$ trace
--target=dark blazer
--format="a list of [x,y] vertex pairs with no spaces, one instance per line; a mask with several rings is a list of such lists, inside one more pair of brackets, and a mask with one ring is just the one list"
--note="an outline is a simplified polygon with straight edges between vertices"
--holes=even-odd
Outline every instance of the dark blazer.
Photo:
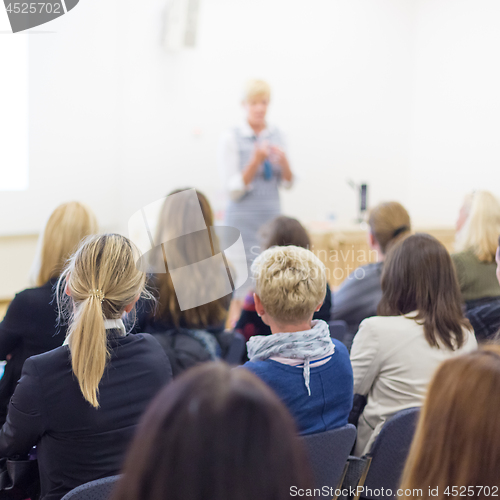
[[[171,364],[174,378],[186,370],[200,363],[226,357],[235,333],[224,331],[225,322],[213,325],[203,325],[194,329],[181,320],[180,325],[175,325],[169,318],[159,319],[154,316],[155,302],[142,299],[137,302],[136,309],[136,320],[131,332],[144,332],[153,335],[163,348]],[[225,308],[229,308],[231,296],[227,296],[219,299]],[[156,282],[153,276],[150,280],[150,287],[155,288]]]
[[20,377],[24,362],[29,357],[46,352],[62,345],[65,338],[67,325],[57,326],[57,307],[52,288],[58,280],[54,279],[40,287],[27,289],[17,294],[9,306],[5,316],[0,325],[0,359],[4,361],[10,353],[11,357],[7,362],[4,375],[0,381],[0,427],[5,421],[8,404]]
[[119,337],[116,330],[108,330],[108,336],[111,355],[99,387],[99,408],[95,409],[84,399],[77,381],[72,372],[69,347],[63,346],[46,353],[30,358],[25,362],[21,378],[10,403],[6,422],[0,432],[0,457],[10,457],[27,454],[32,446],[36,445],[41,481],[41,498],[45,500],[59,500],[73,488],[90,481],[119,473],[124,454],[140,416],[156,393],[172,378],[170,365],[164,352],[150,335],[140,334]]

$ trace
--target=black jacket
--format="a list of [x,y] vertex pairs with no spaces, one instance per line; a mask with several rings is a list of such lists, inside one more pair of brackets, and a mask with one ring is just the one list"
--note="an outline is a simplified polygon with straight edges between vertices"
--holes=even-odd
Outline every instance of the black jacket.
[[58,500],[75,487],[90,481],[118,473],[127,447],[140,416],[156,393],[172,378],[170,365],[163,351],[152,337],[146,334],[129,335],[125,337],[116,336],[117,330],[109,330],[108,335],[111,355],[99,387],[99,408],[95,409],[84,399],[77,381],[72,372],[69,347],[63,346],[46,353],[30,358],[25,362],[21,378],[10,403],[6,422],[0,432],[0,457],[10,457],[27,454],[33,445],[37,445],[37,453],[40,472],[42,500]]
[[[190,368],[202,362],[213,361],[225,357],[230,347],[234,334],[233,332],[220,332],[214,333],[204,330],[198,330],[183,328],[173,328],[162,332],[151,333],[163,348],[171,364],[174,378]],[[211,338],[212,349],[208,348],[208,343],[199,336],[203,336]]]
[[[224,323],[196,328],[191,328],[183,322],[178,326],[166,320],[159,320],[153,316],[154,303],[146,300],[140,300],[136,307],[137,319],[133,327],[132,332],[145,332],[154,336],[163,348],[169,358],[174,378],[186,370],[200,363],[225,357],[229,349],[234,336],[233,332],[224,332]],[[221,298],[229,308],[230,297]],[[204,341],[203,337],[209,337],[209,342]],[[212,344],[213,349],[209,349],[207,344]]]
[[29,357],[46,352],[62,345],[66,334],[66,325],[57,327],[57,307],[52,288],[56,282],[55,278],[40,287],[27,289],[17,294],[10,305],[3,320],[0,324],[0,359],[5,360],[10,353],[11,357],[6,364],[4,375],[0,381],[0,427],[4,423],[9,401],[19,380],[24,362]]

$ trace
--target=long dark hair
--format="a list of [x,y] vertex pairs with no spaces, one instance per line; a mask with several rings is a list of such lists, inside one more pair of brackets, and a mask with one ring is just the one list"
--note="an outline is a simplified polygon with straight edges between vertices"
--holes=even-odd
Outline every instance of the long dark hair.
[[205,363],[183,374],[159,394],[142,419],[126,460],[122,478],[115,489],[112,500],[233,500],[285,500],[290,498],[290,487],[311,488],[311,477],[306,455],[292,419],[285,407],[268,387],[253,374],[243,369],[232,370],[224,363]]
[[402,240],[391,249],[384,264],[381,282],[383,295],[378,307],[378,314],[382,316],[395,316],[417,311],[415,319],[423,325],[426,339],[432,347],[441,347],[440,342],[452,350],[460,348],[465,342],[463,328],[472,329],[468,320],[464,317],[461,307],[461,296],[455,269],[448,251],[436,238],[427,234],[418,233]]

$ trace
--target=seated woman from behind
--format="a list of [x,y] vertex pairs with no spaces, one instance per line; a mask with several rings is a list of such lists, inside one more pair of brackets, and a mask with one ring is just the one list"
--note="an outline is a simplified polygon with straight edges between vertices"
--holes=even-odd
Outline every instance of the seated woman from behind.
[[[311,245],[309,236],[303,225],[296,219],[285,216],[278,216],[261,229],[261,233],[264,238],[264,248],[269,248],[273,246],[286,246],[293,245],[308,249]],[[255,308],[255,304],[252,291],[246,296],[240,317],[234,329],[243,334],[247,340],[254,335],[271,335],[270,327],[264,323],[257,313]],[[325,298],[320,309],[314,312],[313,319],[321,319],[325,321],[330,321],[331,297],[331,291],[327,282]]]
[[[496,418],[500,410],[500,400],[496,397],[500,383],[500,346],[487,346],[473,353],[448,360],[441,365],[431,382],[406,465],[401,485],[402,491],[419,489],[423,492],[421,499],[446,500],[466,491],[468,496],[483,499],[498,495],[500,458],[500,420]],[[399,497],[403,500],[412,500],[416,497]]]
[[165,354],[155,340],[148,334],[127,335],[121,316],[130,312],[143,292],[146,276],[136,268],[135,259],[138,252],[125,237],[115,234],[88,237],[70,259],[58,282],[61,298],[67,298],[71,316],[66,344],[51,351],[28,358],[24,364],[21,377],[9,405],[7,419],[0,432],[0,457],[10,458],[26,455],[36,445],[40,475],[42,500],[59,500],[72,489],[89,481],[116,474],[120,468],[126,449],[141,415],[162,386],[171,380],[171,367]]
[[[486,301],[483,303],[467,310],[466,315],[470,322],[474,330],[478,342],[487,342],[498,339],[498,336],[500,332],[500,297],[496,299]],[[496,253],[496,278],[500,284],[500,236]]]
[[466,309],[469,310],[487,303],[500,301],[500,286],[496,277],[496,270],[495,257],[497,246],[497,240],[500,233],[500,201],[491,193],[487,191],[477,191],[466,197],[457,221],[456,248],[457,253],[451,255],[456,268],[462,299],[465,303]]
[[416,234],[401,241],[390,251],[384,266],[381,283],[383,294],[378,310],[379,315],[363,321],[353,343],[351,357],[354,376],[354,392],[368,397],[368,401],[359,420],[355,454],[360,455],[369,451],[373,442],[387,419],[398,411],[421,405],[425,396],[428,384],[439,364],[445,359],[477,349],[477,343],[469,322],[463,315],[457,279],[450,256],[444,246],[435,238],[426,234]]
[[[233,335],[223,331],[231,297],[231,289],[225,291],[225,286],[228,281],[228,272],[222,260],[217,233],[214,229],[212,209],[206,197],[194,188],[172,191],[164,201],[157,226],[155,242],[162,242],[145,260],[148,272],[153,270],[150,285],[157,300],[155,307],[143,302],[139,307],[137,331],[151,333],[163,347],[170,361],[174,377],[198,363],[217,359],[224,356],[230,345]],[[216,264],[210,267],[199,263],[210,264],[211,259]],[[221,264],[216,263],[219,256]]]
[[58,206],[49,217],[40,240],[38,254],[35,260],[36,287],[26,289],[16,295],[10,304],[5,316],[0,325],[0,360],[6,360],[5,371],[0,380],[0,427],[5,421],[8,405],[21,375],[23,364],[29,357],[49,351],[62,345],[66,336],[67,324],[58,322],[58,313],[54,293],[55,284],[66,262],[78,247],[82,239],[98,230],[97,220],[91,210],[80,202],[70,202]]
[[292,485],[299,489],[311,489],[313,482],[307,456],[292,419],[284,406],[268,387],[252,374],[240,369],[233,370],[222,363],[206,363],[186,372],[161,392],[143,417],[125,463],[123,474],[110,500],[289,500]]
[[384,260],[387,253],[396,242],[408,235],[411,230],[410,218],[405,208],[399,202],[384,202],[371,209],[368,220],[368,241],[370,252],[374,251],[377,256],[377,262],[370,263],[357,269],[345,279],[338,290],[334,293],[331,320],[343,320],[347,322],[349,331],[353,336],[358,330],[361,321],[368,317],[375,316],[382,294],[380,282]]
[[255,292],[254,296],[256,311],[270,328],[272,336],[252,336],[247,345],[249,361],[243,367],[258,375],[279,395],[294,416],[301,434],[310,434],[325,431],[345,425],[352,406],[353,388],[352,371],[347,350],[341,342],[331,339],[328,324],[321,320],[312,320],[314,312],[319,310],[325,298],[326,286],[326,274],[324,265],[311,251],[295,246],[269,248],[257,257],[252,265]]

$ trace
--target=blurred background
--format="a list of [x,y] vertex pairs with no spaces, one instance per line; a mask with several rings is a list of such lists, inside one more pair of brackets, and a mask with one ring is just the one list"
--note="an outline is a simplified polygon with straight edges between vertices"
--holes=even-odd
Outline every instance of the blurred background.
[[28,284],[29,269],[39,232],[53,209],[65,200],[85,201],[97,214],[102,230],[127,233],[127,221],[133,213],[178,187],[195,186],[209,197],[220,221],[224,205],[217,167],[217,150],[221,132],[243,120],[241,103],[243,84],[250,78],[265,78],[272,87],[270,118],[286,135],[292,167],[298,178],[293,190],[282,192],[283,213],[298,218],[316,232],[351,229],[358,214],[358,196],[345,180],[368,184],[368,205],[388,200],[401,201],[408,209],[416,227],[445,231],[449,240],[465,193],[483,187],[500,196],[500,29],[500,2],[496,0],[257,0],[82,0],[70,13],[26,33],[10,34],[6,13],[0,8],[0,59],[2,63],[0,97],[0,299],[7,299]]

